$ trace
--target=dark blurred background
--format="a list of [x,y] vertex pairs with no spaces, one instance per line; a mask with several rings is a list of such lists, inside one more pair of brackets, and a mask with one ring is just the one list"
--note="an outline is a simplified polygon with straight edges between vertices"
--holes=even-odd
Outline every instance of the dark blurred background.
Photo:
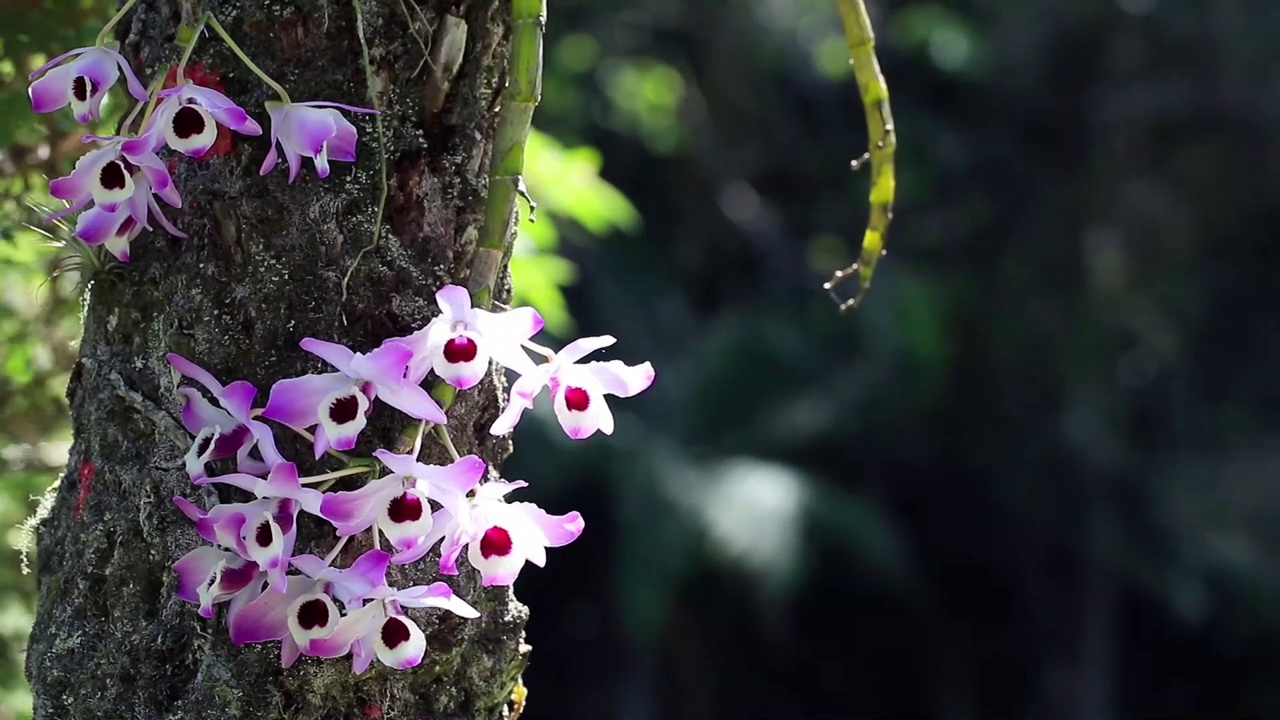
[[[866,218],[867,174],[848,169],[865,148],[865,128],[834,0],[550,0],[545,89],[529,154],[530,188],[545,213],[523,230],[514,270],[521,300],[539,306],[558,336],[618,335],[617,357],[654,362],[659,379],[646,395],[615,403],[618,433],[577,444],[564,438],[546,405],[521,425],[507,475],[532,481],[527,499],[587,516],[587,533],[518,582],[518,596],[532,607],[529,720],[932,717],[1087,718],[1212,715],[1280,717],[1280,253],[1274,228],[1280,219],[1280,3],[1275,0],[882,0],[871,4],[899,132],[897,215],[873,289],[860,310],[842,317],[819,287],[831,270],[851,261]],[[35,57],[92,37],[103,13],[80,2],[0,2],[0,227],[0,462],[4,528],[18,524],[66,458],[62,390],[74,351],[78,302],[70,278],[40,286],[59,254],[21,227],[21,204],[75,159],[69,118],[31,115],[23,80]],[[19,654],[30,615],[30,577],[17,577],[17,553],[0,567],[0,635],[9,645],[8,708],[24,713]]]

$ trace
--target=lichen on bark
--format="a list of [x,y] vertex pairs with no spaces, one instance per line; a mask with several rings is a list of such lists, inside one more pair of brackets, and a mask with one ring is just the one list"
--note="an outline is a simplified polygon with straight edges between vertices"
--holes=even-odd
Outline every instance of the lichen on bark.
[[[268,138],[236,138],[234,151],[222,158],[179,162],[173,176],[184,194],[184,208],[169,215],[191,238],[181,241],[153,233],[136,241],[130,265],[91,287],[79,357],[68,390],[75,437],[68,468],[89,460],[96,470],[81,515],[72,519],[80,487],[74,470],[65,473],[52,514],[39,526],[37,618],[26,658],[38,718],[130,718],[192,720],[235,718],[502,718],[528,651],[521,641],[525,612],[507,588],[482,588],[470,568],[448,581],[483,614],[468,621],[437,611],[409,611],[427,632],[428,653],[420,668],[397,673],[377,665],[362,676],[351,675],[349,661],[303,658],[289,671],[280,670],[278,644],[233,647],[221,618],[206,620],[174,595],[173,562],[201,542],[170,499],[180,494],[208,506],[216,492],[192,487],[181,462],[190,441],[178,422],[179,400],[164,354],[177,351],[226,381],[245,378],[259,387],[259,406],[274,380],[324,369],[297,345],[304,336],[325,338],[363,350],[423,326],[436,312],[432,294],[442,285],[465,278],[476,229],[482,221],[487,166],[509,23],[500,0],[363,0],[363,28],[385,130],[389,196],[378,248],[363,255],[341,303],[342,278],[372,235],[380,186],[378,137],[368,116],[351,117],[361,135],[356,164],[335,163],[332,176],[320,181],[308,166],[291,186],[281,168],[259,178]],[[179,56],[173,40],[183,13],[213,12],[252,58],[299,101],[324,100],[369,105],[353,6],[349,0],[227,0],[194,7],[165,0],[143,0],[116,30],[124,52],[140,73],[152,78]],[[460,394],[450,413],[450,429],[461,453],[475,452],[495,466],[510,449],[485,431],[499,411],[502,379],[496,370],[480,387]],[[446,13],[466,20],[467,44],[460,67],[438,112],[428,105],[430,32]],[[262,103],[273,96],[216,38],[204,38],[193,58],[220,72],[227,92],[268,128]],[[404,418],[382,405],[363,434],[358,451],[394,443]],[[302,521],[298,552],[326,552],[333,538],[314,518]],[[400,586],[439,580],[431,562],[394,570],[389,581]],[[314,471],[309,446],[278,432],[285,455]],[[367,541],[349,543],[338,562],[347,562],[370,546]],[[447,463],[446,453],[428,442],[424,461]],[[235,490],[222,490],[221,501],[239,499]],[[510,296],[505,277],[497,297]]]

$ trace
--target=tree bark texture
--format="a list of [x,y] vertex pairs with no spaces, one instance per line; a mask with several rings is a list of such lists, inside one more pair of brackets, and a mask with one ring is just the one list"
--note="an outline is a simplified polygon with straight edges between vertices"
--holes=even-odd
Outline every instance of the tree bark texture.
[[[223,605],[211,621],[175,597],[174,561],[202,542],[170,499],[180,494],[202,505],[249,499],[233,489],[202,490],[189,483],[181,460],[191,441],[178,422],[180,401],[164,354],[177,351],[226,382],[246,378],[258,388],[258,407],[278,379],[329,369],[297,345],[306,336],[338,341],[362,352],[421,327],[436,314],[433,293],[446,283],[466,280],[471,247],[482,219],[488,161],[507,47],[508,3],[489,0],[362,0],[360,25],[350,0],[226,0],[201,6],[170,0],[142,0],[116,30],[124,52],[145,81],[177,61],[176,28],[211,10],[257,64],[287,88],[294,101],[328,100],[369,107],[359,30],[363,29],[385,128],[389,191],[380,246],[364,255],[350,279],[348,299],[340,301],[343,276],[372,237],[381,184],[378,134],[372,116],[349,116],[361,133],[356,164],[334,163],[331,177],[318,180],[308,159],[296,183],[288,185],[283,162],[265,178],[257,171],[268,149],[269,123],[262,103],[275,97],[210,33],[201,40],[192,59],[220,72],[226,91],[268,131],[258,138],[235,137],[234,151],[224,157],[178,161],[173,173],[185,205],[168,216],[191,237],[182,241],[151,232],[135,241],[132,263],[93,281],[78,360],[68,390],[76,441],[52,513],[39,527],[37,617],[26,660],[38,719],[145,719],[504,718],[528,648],[520,642],[526,613],[506,588],[482,588],[470,567],[449,582],[482,616],[466,621],[440,611],[409,611],[428,635],[428,655],[414,671],[392,671],[377,663],[361,677],[351,674],[350,659],[303,658],[287,672],[280,669],[279,643],[233,647],[227,636]],[[449,427],[461,454],[475,453],[495,465],[510,449],[485,431],[500,410],[501,377],[495,372],[479,388],[461,393],[449,414]],[[466,51],[442,106],[438,100],[437,64],[423,61],[446,13],[466,20]],[[393,446],[406,419],[379,403],[355,453]],[[334,542],[331,527],[302,514],[297,551],[324,555]],[[278,428],[281,449],[306,475],[320,471],[307,444]],[[437,580],[433,552],[426,560],[388,574],[398,588]],[[370,546],[367,535],[349,544],[336,564],[344,566]],[[428,436],[422,460],[443,465],[449,458]],[[85,461],[95,468],[89,483],[77,471]],[[510,297],[505,270],[496,296]],[[360,483],[344,477],[334,489],[352,489]]]

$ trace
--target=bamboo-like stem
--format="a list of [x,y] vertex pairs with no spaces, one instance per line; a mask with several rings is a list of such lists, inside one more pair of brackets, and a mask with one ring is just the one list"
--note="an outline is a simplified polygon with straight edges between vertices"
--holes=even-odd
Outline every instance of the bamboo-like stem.
[[101,47],[105,45],[109,36],[120,21],[132,8],[136,3],[137,0],[128,0],[123,5],[107,22],[101,29],[95,41],[96,46]]
[[[897,141],[887,85],[875,53],[875,40],[865,0],[837,0],[845,30],[857,85],[864,109],[868,134],[869,153],[853,163],[855,170],[864,162],[869,161],[871,176],[868,220],[857,261],[849,267],[835,272],[824,287],[839,304],[840,313],[857,307],[869,289],[877,261],[885,253],[884,242],[892,217],[896,185],[894,170],[894,157]],[[851,297],[842,301],[836,294],[835,287],[850,276],[856,276],[857,288]]]
[[[517,196],[522,197],[529,203],[531,214],[537,206],[528,195],[523,181],[524,153],[533,114],[541,96],[543,35],[546,19],[546,0],[512,0],[512,30],[507,82],[498,119],[490,168],[490,177],[485,215],[471,263],[467,285],[474,307],[489,309],[499,270],[515,236],[515,207]],[[438,379],[429,392],[446,412],[457,397],[457,389]],[[402,432],[401,446],[411,447],[417,426],[410,425]],[[444,428],[436,427],[437,435]]]
[[533,114],[541,95],[543,34],[546,18],[546,0],[512,0],[512,29],[507,81],[495,135],[485,216],[472,260],[467,286],[475,307],[488,308],[492,300],[493,289],[503,259],[508,252],[515,233],[514,227],[516,198],[520,195],[530,202],[531,214],[537,206],[528,198],[523,179],[524,153]]

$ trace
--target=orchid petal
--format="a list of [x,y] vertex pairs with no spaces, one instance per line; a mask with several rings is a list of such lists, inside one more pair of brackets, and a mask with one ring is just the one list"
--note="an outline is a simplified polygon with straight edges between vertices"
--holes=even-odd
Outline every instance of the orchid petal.
[[294,601],[312,591],[315,583],[308,578],[297,576],[289,576],[283,592],[264,591],[228,619],[228,629],[231,640],[236,646],[282,639],[289,634],[288,610]]
[[429,585],[423,586],[415,586],[398,592],[391,596],[404,607],[431,607],[444,609],[464,618],[477,618],[480,613],[473,607],[457,596],[447,583],[438,581]]
[[379,660],[384,664],[395,669],[407,669],[418,666],[426,652],[426,641],[423,632],[411,619],[401,613],[392,613],[385,616],[373,637],[375,651]]
[[402,489],[402,482],[397,476],[388,476],[367,483],[359,489],[352,491],[325,493],[320,509],[320,515],[334,525],[340,536],[350,536],[368,529],[376,520],[383,506]]
[[262,414],[265,418],[303,429],[319,422],[320,403],[327,395],[351,387],[351,379],[341,373],[327,373],[319,375],[313,374],[278,381],[271,389],[268,402]]
[[353,351],[343,345],[308,337],[298,343],[301,348],[326,361],[340,372],[352,378],[361,377],[359,373],[353,370],[353,361],[357,356]]
[[585,363],[578,367],[593,378],[605,393],[625,398],[634,396],[650,387],[655,377],[655,373],[651,363],[647,362],[632,366],[617,360]]
[[563,347],[556,355],[556,362],[562,366],[574,363],[591,353],[612,345],[616,343],[616,338],[608,335],[579,338]]
[[393,386],[401,383],[405,375],[405,371],[414,354],[412,348],[402,342],[388,341],[369,353],[356,355],[351,358],[344,369],[349,375],[371,381],[379,385]]

